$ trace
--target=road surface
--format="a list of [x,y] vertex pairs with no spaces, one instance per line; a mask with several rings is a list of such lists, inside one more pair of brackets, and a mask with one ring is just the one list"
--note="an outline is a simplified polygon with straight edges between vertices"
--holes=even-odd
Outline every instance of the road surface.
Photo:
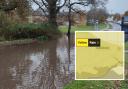
[[110,25],[111,23],[112,29],[107,29],[110,31],[121,31],[121,26],[118,24],[113,22],[109,22]]

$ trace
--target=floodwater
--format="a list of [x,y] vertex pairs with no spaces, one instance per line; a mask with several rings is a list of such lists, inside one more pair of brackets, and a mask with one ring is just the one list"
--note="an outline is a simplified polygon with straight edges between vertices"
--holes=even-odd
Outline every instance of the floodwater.
[[63,89],[64,85],[65,85],[74,79],[74,66],[75,62],[74,55],[74,36],[71,36],[70,39],[65,35],[60,38],[56,40],[52,40],[44,42],[37,42],[30,44],[19,45],[5,46],[0,47],[0,89]]

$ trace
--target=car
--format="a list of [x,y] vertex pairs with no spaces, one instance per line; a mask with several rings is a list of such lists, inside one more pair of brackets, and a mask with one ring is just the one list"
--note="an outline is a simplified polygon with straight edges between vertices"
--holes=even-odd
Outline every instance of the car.
[[124,16],[122,19],[121,26],[121,30],[125,32],[127,35],[128,33],[128,16]]
[[116,22],[119,24],[121,24],[122,21],[120,20]]
[[128,41],[128,16],[124,16],[122,19],[121,26],[121,30],[125,32],[125,41]]

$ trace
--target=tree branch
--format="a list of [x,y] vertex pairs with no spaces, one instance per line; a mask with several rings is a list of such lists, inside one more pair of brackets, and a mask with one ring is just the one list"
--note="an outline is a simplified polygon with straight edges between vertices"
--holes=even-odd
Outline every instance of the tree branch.
[[71,7],[71,11],[72,10],[80,15],[82,14],[80,12],[75,10],[75,9]]
[[86,2],[74,2],[70,4],[71,7],[76,4],[86,6],[90,5],[89,4],[89,2],[84,3]]
[[38,5],[40,9],[44,12],[45,16],[47,16],[46,12],[39,3],[35,0],[33,0],[34,3]]
[[66,4],[67,0],[64,0],[64,3],[60,6],[57,7],[61,9],[65,4]]
[[46,1],[42,0],[41,0],[43,4],[46,8],[48,8],[48,4],[44,2]]

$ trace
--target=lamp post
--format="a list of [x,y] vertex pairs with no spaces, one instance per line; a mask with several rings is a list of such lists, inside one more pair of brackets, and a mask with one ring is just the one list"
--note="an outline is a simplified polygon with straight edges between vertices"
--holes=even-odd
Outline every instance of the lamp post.
[[97,20],[95,20],[95,31],[99,31],[99,26],[98,28],[99,21]]

